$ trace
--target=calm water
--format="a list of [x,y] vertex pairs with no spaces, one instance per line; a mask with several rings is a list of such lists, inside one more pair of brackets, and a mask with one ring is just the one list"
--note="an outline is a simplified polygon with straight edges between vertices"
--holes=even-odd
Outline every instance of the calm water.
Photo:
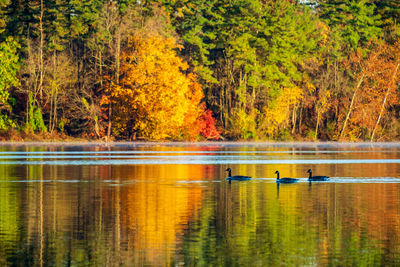
[[[0,266],[245,266],[337,266],[400,265],[400,144],[209,144],[122,144],[110,146],[98,145],[0,145]],[[284,176],[301,178],[298,184],[276,186],[274,173],[277,169]],[[233,174],[249,175],[255,178],[250,181],[228,183],[225,179],[227,166],[232,169]],[[313,168],[313,175],[329,175],[332,181],[309,184],[306,180],[308,168]]]

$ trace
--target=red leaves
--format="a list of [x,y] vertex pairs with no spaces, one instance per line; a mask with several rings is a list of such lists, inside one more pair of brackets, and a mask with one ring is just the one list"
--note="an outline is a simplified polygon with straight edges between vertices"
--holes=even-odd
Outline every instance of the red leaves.
[[216,128],[215,122],[216,122],[214,117],[212,115],[212,111],[207,109],[206,109],[202,115],[201,114],[200,123],[200,133],[207,139],[213,139],[218,140],[220,137],[220,133]]

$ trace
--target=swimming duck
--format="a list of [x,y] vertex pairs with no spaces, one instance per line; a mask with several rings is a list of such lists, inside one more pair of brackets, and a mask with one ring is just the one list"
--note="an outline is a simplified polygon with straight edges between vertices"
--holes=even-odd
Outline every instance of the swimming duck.
[[235,175],[237,176],[232,176],[231,171],[231,169],[230,168],[226,168],[228,169],[224,170],[228,172],[228,178],[225,179],[229,181],[230,184],[232,180],[239,181],[244,181],[249,180],[252,178],[248,176]]
[[308,181],[328,181],[329,179],[329,177],[327,176],[312,176],[312,172],[310,168],[307,172],[309,173],[309,176]]
[[277,174],[277,178],[276,182],[279,183],[296,183],[299,179],[294,178],[290,178],[284,177],[286,178],[280,178],[279,171],[276,171],[275,174]]

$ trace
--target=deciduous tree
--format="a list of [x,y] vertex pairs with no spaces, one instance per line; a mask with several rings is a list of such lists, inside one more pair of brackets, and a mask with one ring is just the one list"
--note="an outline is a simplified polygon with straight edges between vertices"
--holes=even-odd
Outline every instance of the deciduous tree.
[[20,83],[17,77],[17,72],[20,66],[19,57],[17,53],[19,46],[17,42],[13,40],[10,36],[6,41],[0,43],[0,112],[1,110],[0,119],[0,130],[5,130],[11,127],[16,126],[15,122],[10,119],[9,115],[12,114],[12,108],[9,90],[14,86],[16,86]]
[[142,32],[136,32],[130,40],[130,44],[121,56],[121,78],[119,84],[112,84],[109,89],[111,98],[104,96],[104,105],[110,100],[117,108],[113,114],[113,133],[117,136],[127,136],[131,138],[140,137],[155,140],[160,140],[168,138],[179,139],[187,126],[191,126],[201,115],[200,101],[202,93],[192,76],[183,73],[188,67],[176,54],[175,49],[180,47],[172,37],[166,37],[156,34],[146,34]]

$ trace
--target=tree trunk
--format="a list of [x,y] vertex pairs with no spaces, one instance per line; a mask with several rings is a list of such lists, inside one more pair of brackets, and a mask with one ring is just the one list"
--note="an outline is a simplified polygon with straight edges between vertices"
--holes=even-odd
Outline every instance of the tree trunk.
[[120,70],[120,58],[121,40],[121,34],[120,30],[117,30],[116,50],[115,58],[116,68],[116,75],[115,80],[116,84],[119,84]]
[[[115,84],[119,85],[120,73],[120,61],[121,41],[121,32],[119,28],[119,26],[116,33],[116,41],[115,60]],[[112,123],[112,97],[110,94],[110,100],[108,112],[108,122],[107,137],[107,141],[109,141],[110,140]]]
[[297,119],[297,110],[298,108],[296,103],[294,107],[293,106],[292,115],[292,132],[291,130],[292,135],[295,134],[296,125]]
[[299,135],[303,134],[302,133],[301,128],[302,122],[303,106],[303,101],[301,101],[300,106],[299,120],[298,127]]
[[110,139],[111,131],[112,122],[111,121],[112,111],[111,96],[110,97],[109,108],[108,112],[109,110],[108,115],[108,122],[107,137],[107,141],[111,140]]
[[321,113],[319,112],[317,112],[317,121],[316,125],[315,132],[314,140],[317,140],[319,125],[320,117]]
[[[379,115],[373,130],[370,141],[372,142],[374,138],[377,127],[379,124],[383,114],[387,100],[388,97],[391,90],[392,85],[393,84],[389,84],[381,107]],[[398,63],[392,76],[392,78],[391,83],[392,83],[394,79],[396,76],[400,63]]]
[[39,90],[40,100],[42,100],[43,94],[43,93],[44,65],[43,53],[44,47],[44,38],[43,25],[44,9],[43,4],[43,0],[41,0],[40,5],[41,6],[39,19],[40,39],[40,49],[39,54],[40,52],[40,56],[39,61],[40,59],[39,68],[39,84],[38,88]]
[[53,110],[54,108],[53,115],[53,125],[51,131],[53,132],[55,129],[56,124],[57,126],[57,111],[58,105],[57,101],[58,91],[58,87],[56,86],[54,94],[54,98],[53,107],[54,105]]
[[365,76],[365,74],[363,74],[359,81],[355,90],[352,97],[349,109],[347,113],[346,118],[341,131],[339,138],[339,140],[341,140],[343,136],[345,129],[347,125],[348,120],[353,107],[355,98],[357,94],[359,87],[360,87]]
[[53,114],[54,96],[54,85],[57,83],[54,83],[57,79],[56,76],[57,76],[56,61],[56,52],[54,51],[53,55],[53,85],[49,87],[51,87],[50,107],[49,125],[49,130],[51,134],[53,131]]
[[103,76],[102,63],[103,65],[102,58],[102,53],[103,52],[99,51],[98,62],[99,60],[99,69],[100,87],[103,88]]

